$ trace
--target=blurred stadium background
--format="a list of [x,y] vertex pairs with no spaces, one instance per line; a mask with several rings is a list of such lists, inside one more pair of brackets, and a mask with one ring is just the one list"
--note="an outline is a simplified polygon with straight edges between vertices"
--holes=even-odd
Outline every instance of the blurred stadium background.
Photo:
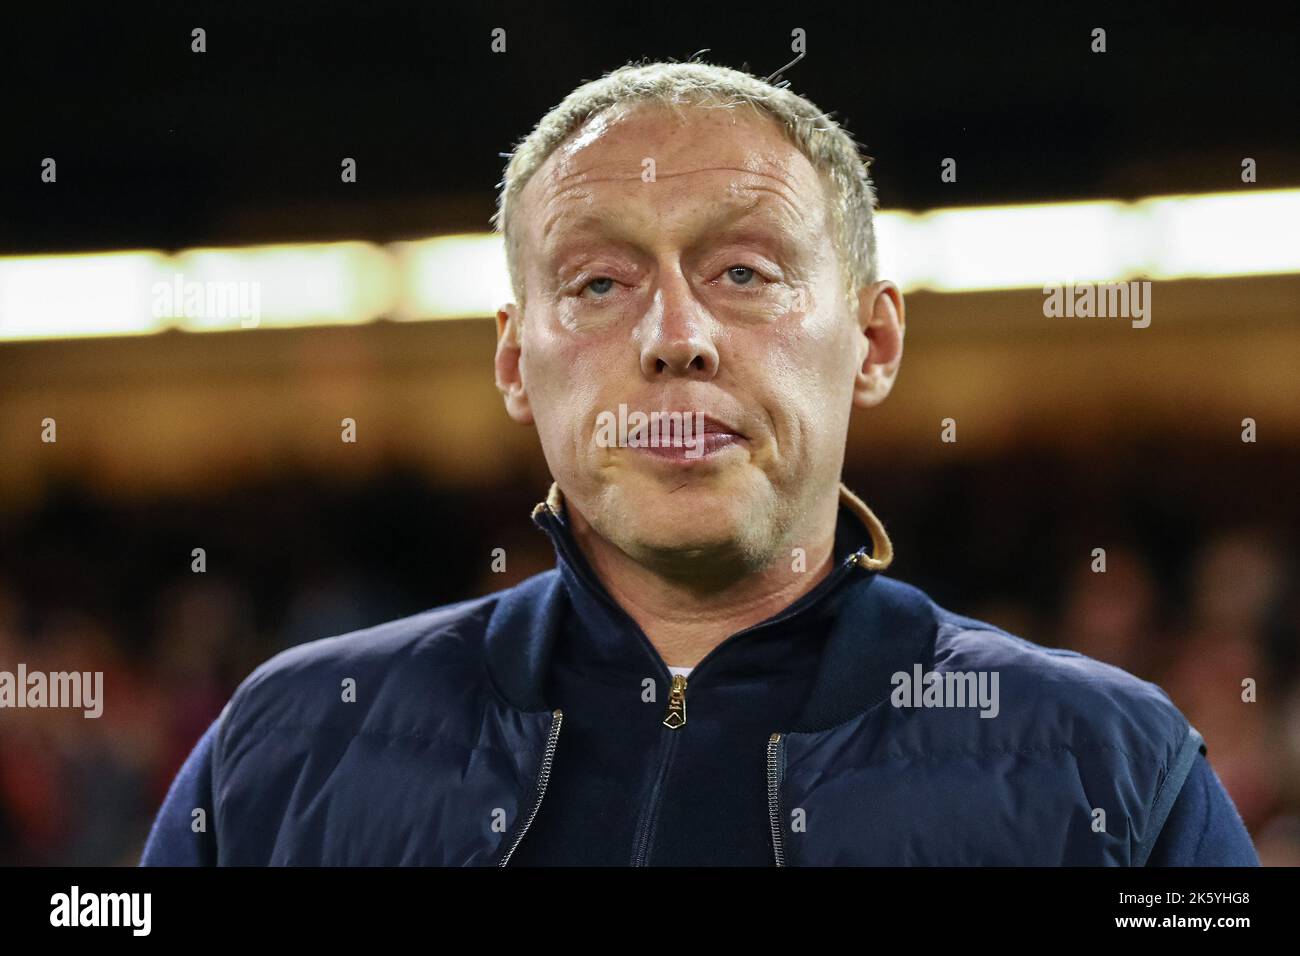
[[[0,165],[0,669],[103,670],[108,703],[99,721],[62,711],[0,710],[0,864],[133,864],[170,779],[199,734],[250,669],[277,650],[506,586],[552,564],[548,543],[528,518],[550,481],[533,433],[508,422],[492,383],[493,310],[506,289],[499,246],[486,232],[505,150],[573,86],[638,56],[709,59],[766,75],[790,61],[790,29],[806,29],[810,55],[786,74],[796,90],[833,111],[875,158],[885,272],[908,290],[906,357],[894,397],[852,426],[845,479],[884,519],[899,552],[893,571],[951,607],[1052,645],[1077,649],[1160,683],[1199,729],[1267,864],[1300,864],[1300,306],[1300,169],[1295,34],[1266,15],[1179,24],[1161,13],[940,14],[923,6],[799,13],[790,24],[694,12],[689,25],[654,5],[599,17],[560,10],[325,8],[294,4],[252,16],[157,9],[137,24],[85,14],[73,24],[13,24],[0,48],[9,97]],[[260,282],[260,326],[151,314],[151,287],[180,272],[187,280]],[[1153,323],[1043,317],[1044,283],[1152,279]],[[1088,52],[1092,27],[1108,29],[1108,53]],[[208,53],[190,53],[192,27],[207,29]],[[1258,681],[1258,704],[1241,703],[1242,678]],[[957,419],[958,442],[940,443],[940,421]],[[357,182],[339,182],[342,158],[357,159]],[[940,182],[942,158],[958,159],[957,182]],[[357,420],[357,443],[339,441],[341,419]],[[490,52],[492,28],[507,29],[506,53]],[[57,159],[57,183],[40,182],[43,158]],[[190,572],[194,547],[207,549],[207,573]],[[1107,573],[1089,571],[1095,547],[1107,549]],[[40,441],[43,419],[57,421],[57,443]],[[489,568],[495,547],[509,555],[504,575]],[[1246,157],[1256,160],[1258,183],[1241,182]],[[1244,418],[1257,422],[1258,441],[1241,441]]]

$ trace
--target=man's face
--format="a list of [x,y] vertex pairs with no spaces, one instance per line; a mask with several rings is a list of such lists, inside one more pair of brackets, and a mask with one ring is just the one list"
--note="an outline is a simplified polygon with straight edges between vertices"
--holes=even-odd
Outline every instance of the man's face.
[[[507,404],[516,420],[535,422],[548,464],[571,506],[604,538],[644,565],[715,554],[761,567],[794,545],[811,513],[836,497],[855,383],[869,344],[846,299],[827,188],[807,158],[782,135],[775,122],[750,110],[687,108],[682,119],[661,108],[644,105],[598,114],[549,157],[523,189],[515,223],[527,307],[499,313],[498,381],[508,383]],[[620,404],[634,411],[703,413],[709,433],[701,449],[610,447],[598,428],[602,414],[617,416]]]

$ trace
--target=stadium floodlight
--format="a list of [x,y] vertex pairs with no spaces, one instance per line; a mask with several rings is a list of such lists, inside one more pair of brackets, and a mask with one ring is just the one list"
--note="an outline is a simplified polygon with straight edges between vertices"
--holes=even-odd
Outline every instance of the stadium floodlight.
[[389,247],[397,258],[403,281],[403,293],[396,317],[405,320],[441,319],[493,315],[498,307],[512,299],[503,241],[499,235],[489,233],[456,235],[393,244]]
[[[0,340],[144,334],[172,327],[195,331],[364,323],[379,317],[416,321],[490,316],[512,298],[502,237],[492,233],[448,235],[387,244],[344,242],[194,249],[170,257],[155,251],[0,258]],[[1156,197],[1129,203],[1114,200],[940,209],[922,213],[881,211],[876,218],[881,276],[896,280],[904,292],[927,290],[948,293],[1040,287],[1077,282],[1106,283],[1141,278],[1158,280],[1300,273],[1300,189]]]
[[177,326],[189,331],[222,331],[243,328],[355,324],[368,322],[391,311],[399,290],[392,258],[378,245],[361,242],[339,242],[189,250],[179,254],[169,263],[170,271],[158,291]]
[[161,252],[144,251],[0,258],[0,340],[19,340],[111,335],[115,336],[148,334],[162,330],[169,323],[154,316],[150,306],[153,287],[163,273],[167,258]]

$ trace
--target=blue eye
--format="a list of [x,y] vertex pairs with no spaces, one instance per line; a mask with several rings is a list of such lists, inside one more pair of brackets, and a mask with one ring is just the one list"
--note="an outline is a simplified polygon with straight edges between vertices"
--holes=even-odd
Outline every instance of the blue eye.
[[613,280],[609,277],[600,277],[589,282],[585,288],[593,291],[598,295],[602,295],[607,292],[612,288]]
[[727,271],[734,282],[739,285],[748,284],[751,279],[755,276],[755,272],[752,268],[738,265],[730,267]]

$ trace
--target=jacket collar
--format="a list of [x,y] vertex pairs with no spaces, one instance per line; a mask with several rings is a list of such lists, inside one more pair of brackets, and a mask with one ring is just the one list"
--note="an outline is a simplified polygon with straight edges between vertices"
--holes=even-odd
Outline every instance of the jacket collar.
[[[892,562],[893,549],[882,523],[857,496],[840,484],[840,517],[836,537],[837,567],[812,592],[757,627],[765,626],[818,602],[833,590],[844,589],[809,697],[794,727],[779,729],[798,732],[828,728],[878,704],[890,695],[890,675],[917,662],[933,634],[932,605],[920,593],[877,574]],[[486,665],[491,685],[508,704],[522,711],[550,710],[544,695],[548,667],[567,607],[571,604],[570,589],[575,575],[586,590],[613,604],[579,553],[568,530],[563,498],[557,484],[552,484],[546,499],[533,509],[533,521],[549,534],[557,552],[557,570],[536,576],[501,594],[486,629]],[[622,613],[615,604],[609,613]]]

